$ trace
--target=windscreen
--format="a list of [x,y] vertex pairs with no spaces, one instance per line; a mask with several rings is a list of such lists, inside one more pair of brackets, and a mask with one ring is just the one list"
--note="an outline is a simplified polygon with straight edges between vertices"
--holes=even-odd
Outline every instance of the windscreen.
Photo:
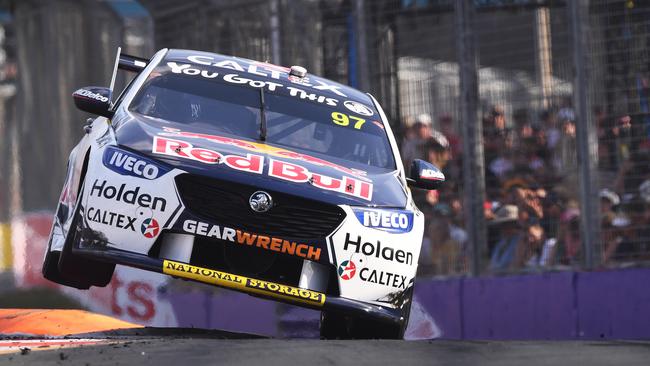
[[[239,82],[243,79],[236,75],[210,78],[171,73],[167,67],[160,66],[153,72],[131,104],[129,110],[143,115],[208,130],[220,135],[250,140],[260,140],[261,115],[263,99],[267,131],[265,143],[297,151],[354,163],[349,165],[369,166],[384,169],[395,170],[395,165],[386,133],[379,119],[377,111],[367,105],[352,101],[342,101],[335,106],[323,97],[312,100],[292,94],[289,89],[263,81],[251,82]],[[259,92],[262,87],[264,96]]]

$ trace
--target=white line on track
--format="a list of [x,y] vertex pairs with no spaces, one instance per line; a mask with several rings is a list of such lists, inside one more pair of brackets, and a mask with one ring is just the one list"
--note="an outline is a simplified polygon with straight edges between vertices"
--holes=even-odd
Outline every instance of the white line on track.
[[77,339],[40,339],[18,340],[0,340],[0,354],[6,354],[19,352],[23,349],[27,348],[31,351],[46,350],[65,348],[69,348],[90,345],[117,343],[120,343],[114,340],[100,339],[88,339],[81,338]]

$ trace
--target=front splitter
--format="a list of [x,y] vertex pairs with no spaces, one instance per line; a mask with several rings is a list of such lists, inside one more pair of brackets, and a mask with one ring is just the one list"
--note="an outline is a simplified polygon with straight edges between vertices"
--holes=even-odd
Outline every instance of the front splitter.
[[253,296],[270,299],[316,310],[325,310],[400,325],[405,321],[399,310],[341,297],[328,295],[315,291],[266,281],[178,262],[164,259],[159,259],[111,248],[96,249],[87,247],[81,248],[74,247],[73,252],[78,255],[89,257],[98,260],[132,267],[216,286],[247,293]]

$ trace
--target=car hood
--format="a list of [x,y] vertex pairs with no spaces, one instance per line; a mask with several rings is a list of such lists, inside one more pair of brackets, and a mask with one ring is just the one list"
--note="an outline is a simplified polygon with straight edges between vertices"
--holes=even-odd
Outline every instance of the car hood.
[[[357,206],[394,207],[404,208],[407,200],[406,194],[395,172],[387,171],[376,172],[377,168],[368,167],[368,171],[363,172],[328,158],[317,157],[313,154],[302,153],[286,147],[230,137],[208,129],[127,113],[114,121],[117,144],[136,151],[189,173],[252,186],[271,191],[277,191],[332,204],[341,204]],[[241,159],[227,157],[247,157],[247,162],[254,161],[262,163],[256,171],[241,168]]]

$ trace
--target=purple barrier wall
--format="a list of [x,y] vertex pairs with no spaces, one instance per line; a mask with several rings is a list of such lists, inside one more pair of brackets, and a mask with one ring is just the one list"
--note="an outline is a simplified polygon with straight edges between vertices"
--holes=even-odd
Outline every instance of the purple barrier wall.
[[650,269],[631,269],[627,270],[585,273],[579,274],[577,281],[577,312],[579,316],[578,323],[579,334],[580,338],[597,339],[605,338],[632,339],[650,338]]
[[[441,280],[421,279],[416,282],[415,297],[417,314],[412,314],[411,332],[407,331],[410,339],[437,337],[449,339],[554,339],[650,339],[650,269],[626,269],[597,272],[563,272],[500,277],[460,278]],[[318,337],[318,312],[272,302],[229,291],[215,291],[211,289],[185,292],[171,291],[168,296],[173,306],[179,326],[213,328],[285,337]],[[412,324],[415,322],[429,322],[426,324]]]
[[416,284],[414,297],[431,316],[441,332],[443,337],[457,339],[463,338],[461,306],[461,297],[462,279],[451,279],[443,281],[423,280],[416,281]]
[[441,330],[441,338],[456,339],[649,339],[650,333],[650,269],[626,269],[597,272],[562,272],[514,276],[420,281],[418,285],[422,291],[418,292],[418,298]]
[[575,337],[576,315],[574,309],[573,273],[550,273],[538,275],[492,278],[476,278],[463,280],[462,296],[463,338],[470,339],[523,339],[527,338],[548,339],[563,339]]
[[273,336],[278,336],[277,324],[276,303],[252,297],[248,295],[225,290],[217,292],[211,289],[206,291],[198,290],[183,292],[175,292],[168,295],[175,312],[178,327],[217,329]]

